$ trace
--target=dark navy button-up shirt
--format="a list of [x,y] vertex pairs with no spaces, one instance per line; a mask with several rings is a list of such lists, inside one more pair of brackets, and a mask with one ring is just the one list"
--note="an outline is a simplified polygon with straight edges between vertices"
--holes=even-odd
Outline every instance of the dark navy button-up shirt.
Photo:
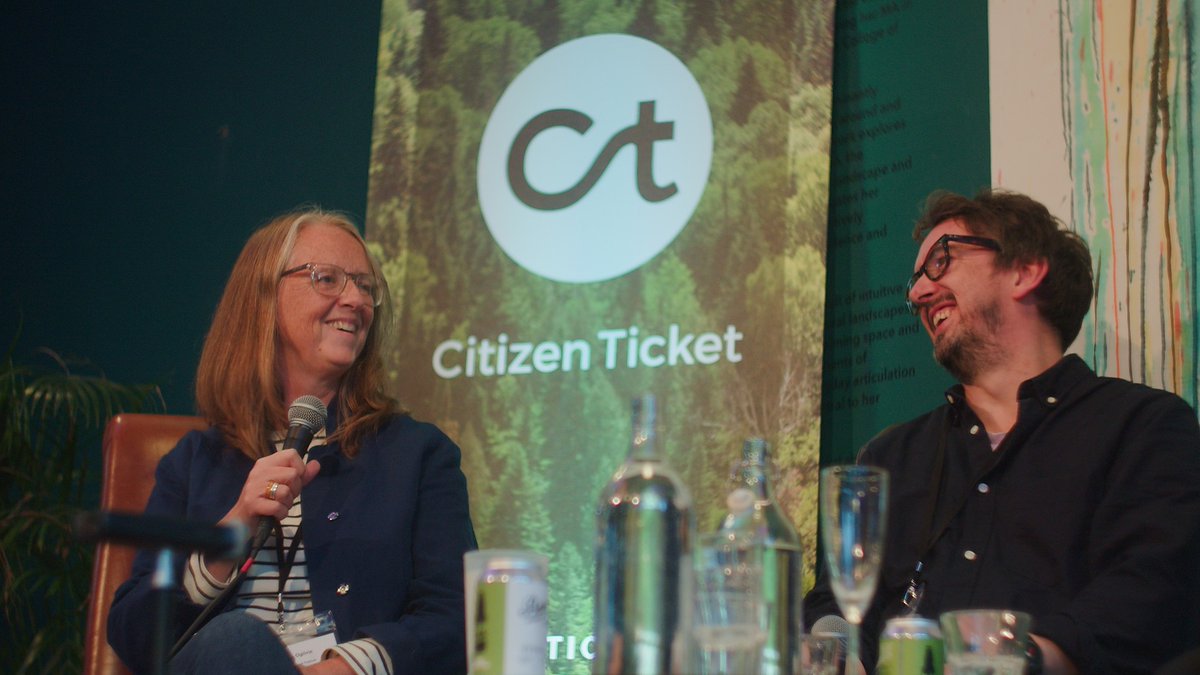
[[[1200,430],[1194,410],[1176,395],[1122,380],[1096,376],[1080,358],[1068,355],[1050,370],[1020,385],[1018,421],[994,451],[976,415],[957,386],[947,392],[948,403],[906,424],[890,428],[867,444],[858,461],[888,469],[892,477],[884,567],[878,590],[863,627],[864,663],[874,663],[877,639],[885,619],[902,613],[901,601],[918,560],[923,561],[924,592],[918,613],[935,619],[942,611],[965,608],[1000,608],[1026,611],[1034,616],[1033,631],[1057,643],[1084,673],[1148,672],[1188,648],[1200,645]],[[809,622],[838,610],[822,568],[804,605]]]

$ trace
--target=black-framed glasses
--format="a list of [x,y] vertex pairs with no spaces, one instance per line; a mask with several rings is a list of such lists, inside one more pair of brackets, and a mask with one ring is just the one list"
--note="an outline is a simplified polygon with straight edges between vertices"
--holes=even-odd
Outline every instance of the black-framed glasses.
[[315,263],[309,262],[281,272],[280,279],[305,269],[309,272],[312,286],[316,292],[322,295],[333,297],[340,296],[349,280],[353,280],[356,287],[363,295],[371,299],[373,306],[378,307],[383,301],[383,289],[372,273],[351,273],[336,265],[325,263]]
[[950,243],[958,243],[981,247],[997,252],[1001,252],[1001,247],[998,241],[989,238],[965,235],[945,234],[938,239],[930,249],[922,265],[911,276],[906,287],[906,304],[910,313],[914,315],[918,314],[918,307],[912,302],[911,295],[912,288],[922,275],[926,276],[930,281],[937,281],[947,273],[950,263]]

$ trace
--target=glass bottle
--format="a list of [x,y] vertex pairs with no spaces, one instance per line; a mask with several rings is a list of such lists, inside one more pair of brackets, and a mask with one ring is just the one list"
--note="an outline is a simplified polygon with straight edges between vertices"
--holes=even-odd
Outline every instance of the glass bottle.
[[632,437],[628,456],[601,494],[597,515],[595,599],[595,655],[591,671],[597,675],[612,673],[662,674],[684,671],[687,636],[691,590],[690,577],[690,549],[695,528],[689,491],[675,472],[664,462],[657,434],[655,398],[646,394],[633,401]]
[[[771,475],[773,471],[768,444],[760,437],[745,440],[742,460],[733,465],[733,488],[728,501],[730,512],[722,524],[722,529],[752,530],[763,546],[763,592],[768,611],[768,636],[763,648],[760,675],[786,675],[798,671],[800,662],[799,642],[803,632],[802,607],[802,563],[800,539],[790,520],[772,496]],[[750,498],[748,493],[753,495],[753,509],[747,515],[744,505]]]

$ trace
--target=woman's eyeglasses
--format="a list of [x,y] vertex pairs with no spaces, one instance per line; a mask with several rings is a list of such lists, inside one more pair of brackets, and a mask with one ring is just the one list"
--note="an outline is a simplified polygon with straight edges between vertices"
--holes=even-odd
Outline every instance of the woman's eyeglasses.
[[365,296],[371,299],[373,306],[378,307],[383,301],[383,289],[371,273],[351,273],[336,265],[325,263],[313,263],[309,262],[281,272],[280,279],[305,269],[309,272],[312,286],[317,293],[325,296],[336,297],[341,295],[349,280],[353,281],[358,290]]

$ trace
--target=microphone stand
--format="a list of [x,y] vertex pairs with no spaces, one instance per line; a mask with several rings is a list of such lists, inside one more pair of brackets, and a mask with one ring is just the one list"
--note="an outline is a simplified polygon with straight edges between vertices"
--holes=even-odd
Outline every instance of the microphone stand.
[[74,536],[80,541],[92,543],[109,542],[157,549],[153,571],[150,580],[153,611],[153,633],[151,637],[153,673],[166,675],[170,657],[174,655],[169,650],[173,624],[175,596],[181,587],[179,574],[176,570],[179,551],[195,550],[222,556],[238,556],[245,547],[246,529],[240,526],[215,526],[173,517],[137,515],[102,511],[91,513],[78,513],[73,519]]
[[153,674],[158,675],[168,675],[168,646],[171,636],[170,628],[174,602],[173,594],[180,586],[174,570],[176,554],[173,549],[168,547],[158,550],[152,581],[155,612],[155,624],[153,640]]

